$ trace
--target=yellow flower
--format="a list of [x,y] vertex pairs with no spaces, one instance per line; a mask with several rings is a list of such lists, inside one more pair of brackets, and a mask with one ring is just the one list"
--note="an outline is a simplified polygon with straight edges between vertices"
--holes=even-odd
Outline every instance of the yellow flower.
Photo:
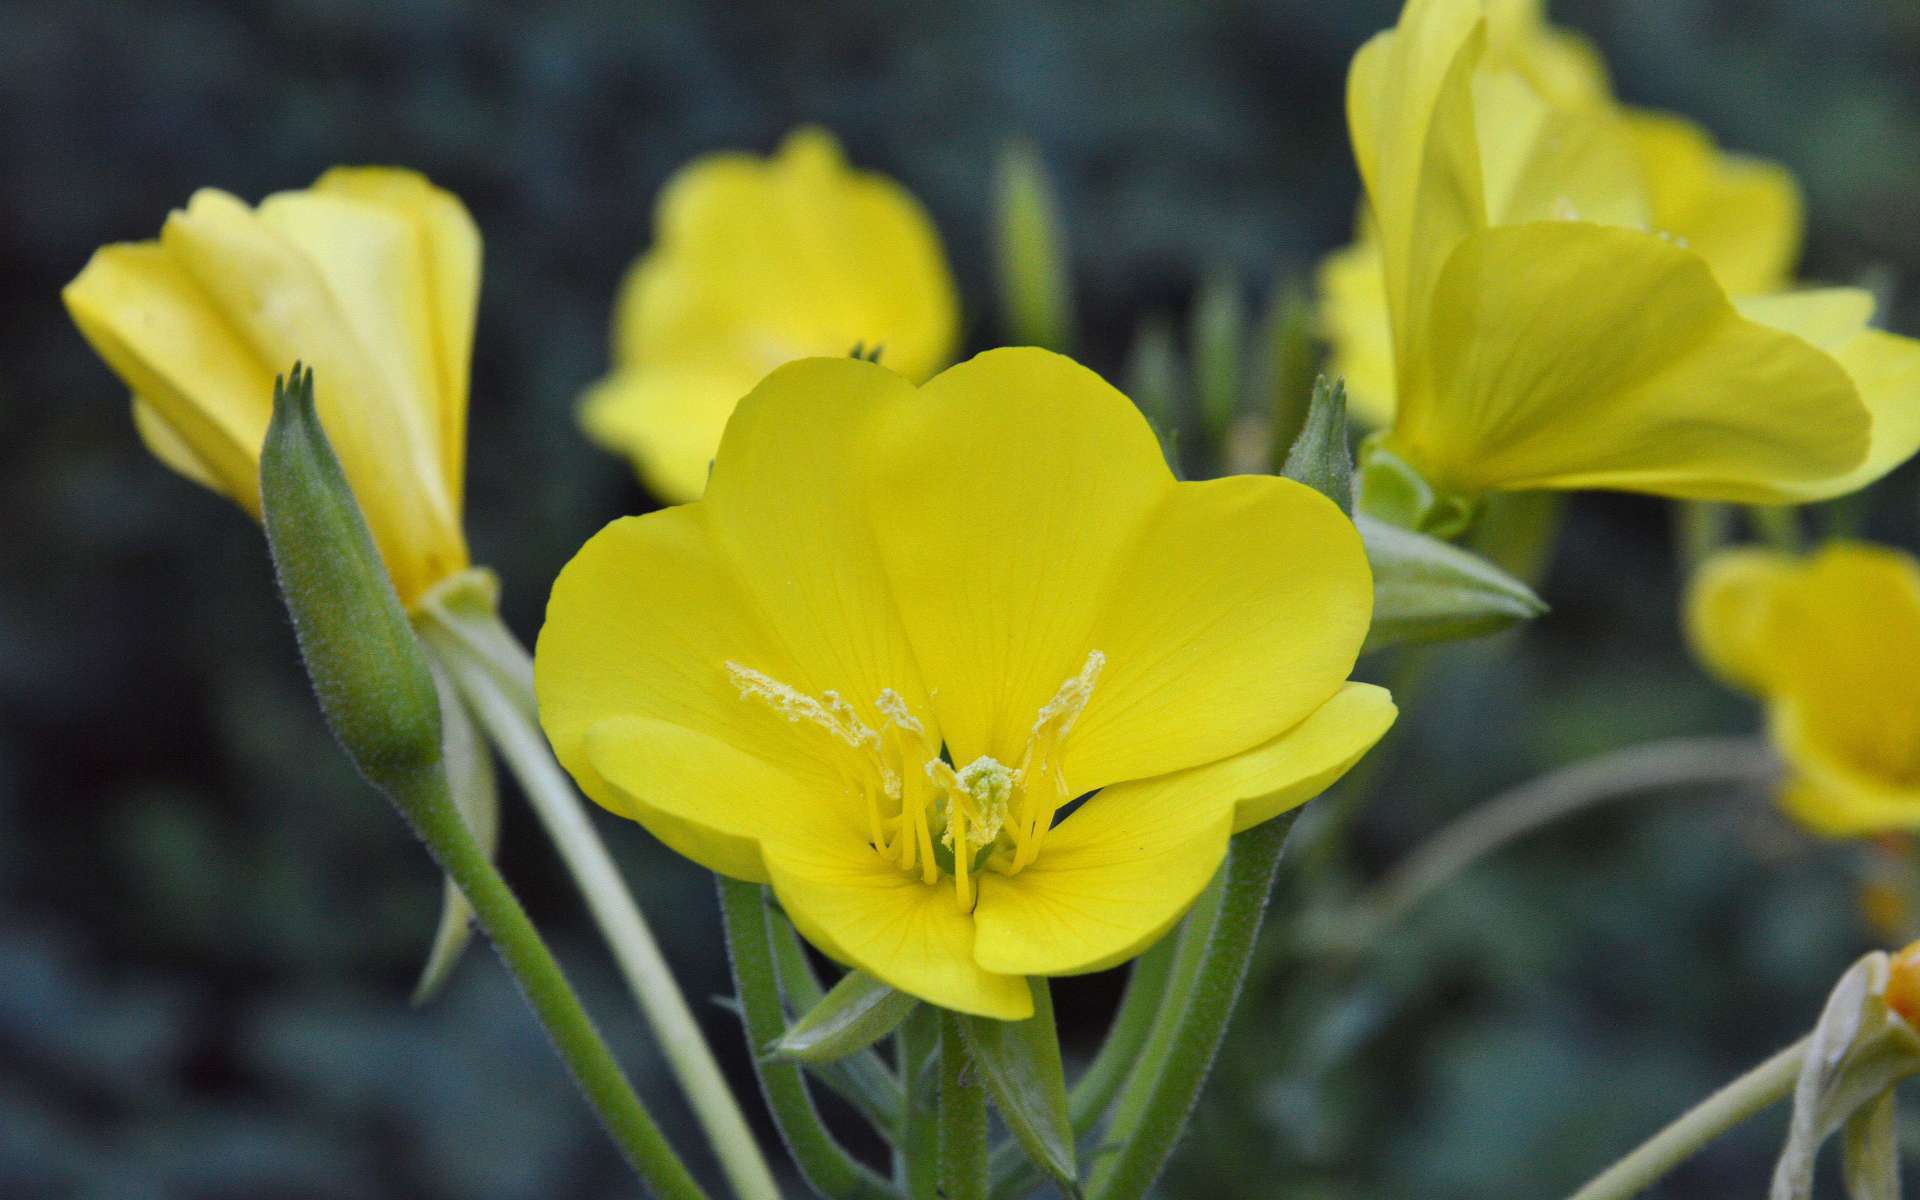
[[1691,587],[1687,607],[1688,629],[1698,655],[1717,675],[1765,700],[1773,740],[1792,773],[1782,800],[1789,812],[1814,830],[1837,835],[1920,829],[1920,563],[1901,551],[1859,543],[1833,543],[1806,559],[1758,549],[1730,550],[1708,561]]
[[1230,835],[1301,803],[1334,781],[1385,731],[1396,711],[1383,689],[1346,682],[1371,618],[1371,577],[1355,527],[1317,492],[1273,476],[1176,484],[1149,428],[1126,398],[1071,360],[1034,348],[984,353],[917,388],[886,368],[846,358],[805,360],[778,369],[741,402],[729,423],[703,501],[616,522],[590,540],[557,580],[535,658],[541,717],[558,755],[589,795],[715,872],[770,884],[800,930],[825,952],[909,993],[955,1010],[1015,1019],[1031,1012],[1025,977],[1095,971],[1137,954],[1177,921],[1220,865]]
[[580,417],[590,437],[630,458],[649,488],[671,503],[699,497],[728,417],[738,400],[775,366],[806,356],[845,356],[859,345],[913,382],[923,381],[952,359],[958,322],[954,287],[934,225],[918,201],[890,178],[849,168],[836,141],[822,129],[804,128],[791,134],[770,160],[728,152],[699,158],[670,179],[657,204],[654,247],[635,264],[624,283],[614,320],[614,370],[584,398]]
[[1444,491],[1468,497],[1490,490],[1608,488],[1705,499],[1779,503],[1821,498],[1864,487],[1920,448],[1920,344],[1869,329],[1871,297],[1851,288],[1731,299],[1782,285],[1799,242],[1799,198],[1783,171],[1719,153],[1699,132],[1671,117],[1624,113],[1604,100],[1602,71],[1539,68],[1527,43],[1534,6],[1491,26],[1477,0],[1411,0],[1397,29],[1378,36],[1357,55],[1349,81],[1349,124],[1368,199],[1360,239],[1322,266],[1327,328],[1359,414],[1387,430],[1382,443]]
[[91,345],[132,390],[135,425],[151,451],[171,468],[259,515],[259,452],[270,413],[274,377],[300,359],[312,366],[321,416],[403,603],[409,606],[428,588],[469,565],[460,522],[469,364],[480,275],[480,239],[462,203],[413,172],[380,168],[336,168],[305,190],[275,194],[253,209],[223,191],[204,189],[168,217],[158,240],[103,246],[62,293],[69,312]]

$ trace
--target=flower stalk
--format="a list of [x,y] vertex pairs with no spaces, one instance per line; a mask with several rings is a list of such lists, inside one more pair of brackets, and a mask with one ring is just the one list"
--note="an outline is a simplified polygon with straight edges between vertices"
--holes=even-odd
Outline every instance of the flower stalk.
[[530,656],[497,617],[492,577],[472,570],[448,581],[425,597],[415,617],[422,638],[444,667],[507,763],[580,890],[656,1040],[714,1150],[734,1192],[744,1200],[777,1200],[779,1194],[770,1168],[645,919],[567,777],[554,760],[536,721]]
[[440,701],[427,656],[412,632],[315,407],[312,372],[295,366],[290,382],[276,380],[273,412],[261,457],[262,512],[275,570],[318,701],[332,731],[363,776],[386,795],[465,898],[586,1099],[635,1171],[662,1200],[698,1200],[705,1195],[660,1132],[564,977],[560,967],[454,805],[443,756]]

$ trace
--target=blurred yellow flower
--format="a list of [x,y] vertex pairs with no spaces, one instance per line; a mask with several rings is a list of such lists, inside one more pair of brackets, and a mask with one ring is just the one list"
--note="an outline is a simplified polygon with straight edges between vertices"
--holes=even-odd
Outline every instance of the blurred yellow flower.
[[916,384],[944,366],[952,357],[959,323],[954,287],[935,227],[919,202],[893,180],[848,166],[836,141],[822,129],[804,128],[792,133],[771,159],[724,152],[700,158],[678,172],[662,191],[655,217],[655,245],[632,268],[623,285],[614,320],[614,370],[586,394],[580,415],[592,439],[631,458],[647,486],[670,503],[699,497],[728,417],[738,400],[774,367],[805,356],[845,356],[859,346]]
[[1386,432],[1381,443],[1444,491],[1468,497],[1490,490],[1608,488],[1705,499],[1782,503],[1834,496],[1870,483],[1920,448],[1920,343],[1871,330],[1872,298],[1855,288],[1783,293],[1800,238],[1800,199],[1789,175],[1775,166],[1720,153],[1703,133],[1678,118],[1619,109],[1607,99],[1604,71],[1583,45],[1545,26],[1531,1],[1411,0],[1396,27],[1357,54],[1349,81],[1349,124],[1367,195],[1360,236],[1321,267],[1324,321],[1356,412]]
[[1782,801],[1789,812],[1814,830],[1837,835],[1920,829],[1920,564],[1905,552],[1861,543],[1831,543],[1807,559],[1759,549],[1730,550],[1708,561],[1691,586],[1687,604],[1688,630],[1699,657],[1722,679],[1765,700],[1773,740],[1792,773]]
[[1329,500],[1274,476],[1176,484],[1149,427],[1126,398],[1073,361],[1038,349],[1007,349],[953,367],[917,389],[888,369],[843,357],[810,359],[777,369],[737,406],[702,501],[616,522],[590,540],[557,580],[535,658],[540,714],[560,758],[588,794],[715,872],[770,884],[799,929],[822,950],[906,992],[951,1009],[1010,1019],[1030,1014],[1026,977],[1100,970],[1142,951],[1180,917],[1220,866],[1230,835],[1304,802],[1340,776],[1387,728],[1396,712],[1385,690],[1346,681],[1371,619],[1371,576],[1356,529]]
[[461,521],[468,373],[480,276],[481,240],[461,201],[412,172],[386,168],[336,168],[307,189],[271,195],[254,209],[221,190],[203,189],[167,218],[158,240],[102,246],[62,295],[81,333],[134,393],[133,415],[142,439],[166,465],[259,515],[259,452],[270,413],[274,377],[300,359],[312,366],[321,416],[403,603],[410,606],[430,587],[469,565]]

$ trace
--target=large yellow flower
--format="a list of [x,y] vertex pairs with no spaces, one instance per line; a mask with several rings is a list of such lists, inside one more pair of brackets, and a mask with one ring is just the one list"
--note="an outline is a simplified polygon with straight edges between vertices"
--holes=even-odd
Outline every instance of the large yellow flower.
[[918,201],[890,178],[849,168],[835,139],[819,128],[794,132],[771,159],[727,152],[697,159],[672,178],[659,198],[654,246],[628,273],[614,318],[614,371],[587,394],[580,415],[594,440],[630,457],[648,486],[671,503],[699,497],[728,417],[739,399],[775,366],[801,357],[846,355],[859,345],[914,382],[924,380],[952,359],[958,320],[954,287],[934,225]]
[[1356,56],[1349,82],[1349,124],[1367,195],[1361,239],[1322,267],[1326,322],[1360,414],[1389,431],[1382,442],[1443,490],[1469,497],[1488,490],[1607,488],[1707,499],[1781,503],[1836,495],[1868,484],[1920,447],[1920,344],[1868,329],[1872,300],[1853,288],[1746,297],[1783,286],[1799,241],[1799,201],[1790,179],[1776,168],[1719,153],[1701,133],[1677,119],[1622,111],[1605,101],[1604,74],[1562,43],[1542,43],[1536,6],[1457,0],[1411,0],[1396,29],[1378,36]]
[[1817,831],[1838,835],[1920,829],[1920,564],[1904,552],[1860,543],[1834,543],[1807,559],[1756,549],[1733,550],[1708,561],[1691,588],[1687,610],[1690,635],[1704,663],[1729,682],[1765,699],[1773,739],[1793,775],[1782,797],[1788,811]]
[[1099,970],[1138,953],[1178,919],[1220,865],[1230,835],[1307,800],[1344,772],[1390,725],[1395,709],[1384,690],[1346,681],[1371,619],[1371,576],[1356,530],[1334,505],[1306,487],[1271,476],[1176,484],[1148,427],[1127,398],[1072,361],[1036,348],[985,353],[916,388],[887,368],[845,358],[806,360],[778,369],[741,402],[728,425],[703,501],[613,523],[592,539],[557,579],[535,658],[541,717],[560,758],[588,794],[715,872],[770,884],[801,931],[824,951],[909,993],[956,1010],[1011,1019],[1031,1012],[1025,977]]
[[480,274],[480,237],[461,202],[412,172],[374,167],[330,170],[309,189],[272,195],[254,209],[221,190],[202,190],[169,216],[158,240],[103,246],[62,293],[70,314],[87,340],[132,390],[135,425],[152,452],[173,469],[259,514],[259,454],[270,414],[274,377],[301,359],[312,366],[321,417],[404,604],[469,564],[460,522],[468,375]]

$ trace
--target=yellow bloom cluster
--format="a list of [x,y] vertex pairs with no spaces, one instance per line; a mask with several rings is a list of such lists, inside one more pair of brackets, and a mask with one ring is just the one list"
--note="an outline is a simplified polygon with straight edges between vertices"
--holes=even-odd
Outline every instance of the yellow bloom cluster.
[[1344,772],[1389,727],[1396,710],[1383,689],[1346,682],[1371,618],[1371,574],[1355,527],[1318,492],[1273,476],[1176,484],[1146,422],[1127,398],[1072,361],[1035,348],[989,351],[916,388],[886,368],[845,358],[807,360],[778,369],[738,405],[701,502],[613,523],[590,541],[558,578],[535,656],[541,717],[560,758],[588,794],[716,872],[771,884],[788,914],[813,943],[904,991],[960,1011],[1013,1019],[1032,1012],[1025,976],[1070,974],[1110,966],[1140,952],[1183,914],[1220,866],[1230,835],[1306,801]]
[[1348,117],[1366,192],[1358,242],[1328,258],[1321,271],[1325,324],[1357,411],[1384,431],[1379,444],[1415,467],[1435,487],[1467,498],[1489,490],[1609,488],[1683,497],[1765,503],[1827,498],[1866,486],[1920,448],[1920,344],[1869,328],[1872,296],[1850,287],[1786,291],[1800,238],[1800,200],[1792,179],[1776,166],[1723,153],[1686,121],[1616,105],[1598,57],[1580,40],[1543,24],[1537,0],[1411,0],[1396,29],[1379,35],[1357,55],[1349,78]]
[[1792,774],[1781,800],[1789,812],[1814,830],[1837,835],[1920,829],[1920,563],[1904,552],[1860,543],[1830,544],[1806,559],[1766,550],[1740,549],[1709,559],[1692,586],[1686,611],[1690,635],[1702,660],[1727,682],[1760,696],[1767,704],[1773,738]]
[[584,428],[596,442],[630,457],[647,486],[670,503],[699,497],[734,403],[775,366],[808,356],[844,356],[860,347],[910,380],[920,383],[951,360],[957,335],[957,300],[936,229],[918,201],[889,178],[849,168],[836,141],[822,129],[804,128],[793,133],[769,160],[731,151],[699,158],[670,179],[657,204],[655,246],[632,267],[622,288],[614,320],[614,371],[589,391],[580,410]]

